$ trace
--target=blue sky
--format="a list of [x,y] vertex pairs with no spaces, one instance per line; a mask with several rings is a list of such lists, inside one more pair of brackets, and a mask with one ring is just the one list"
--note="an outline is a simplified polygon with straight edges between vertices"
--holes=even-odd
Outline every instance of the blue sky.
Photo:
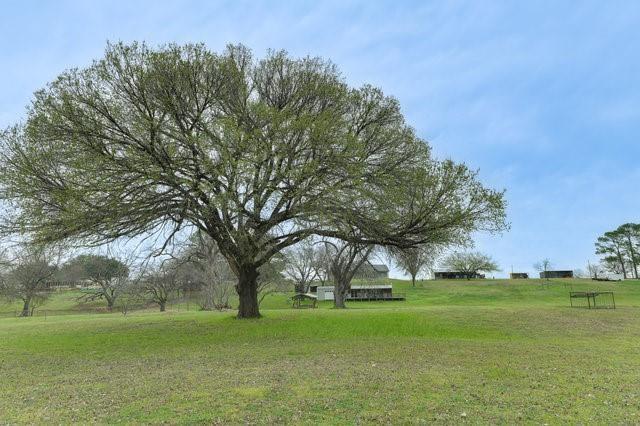
[[507,190],[510,231],[500,236],[477,236],[477,248],[494,256],[506,274],[512,269],[532,272],[532,263],[547,256],[559,268],[584,268],[588,259],[595,260],[593,244],[598,235],[628,221],[640,222],[640,2],[517,1],[491,2],[362,1],[203,2],[65,1],[48,2],[4,1],[0,31],[0,128],[21,120],[33,93],[66,68],[85,65],[102,54],[106,41],[144,40],[152,44],[171,42],[205,42],[212,50],[221,50],[228,42],[246,44],[261,56],[267,48],[285,49],[294,55],[319,55],[335,61],[350,84],[372,83],[399,99],[409,123],[430,143],[439,157],[449,157],[479,169],[483,182]]

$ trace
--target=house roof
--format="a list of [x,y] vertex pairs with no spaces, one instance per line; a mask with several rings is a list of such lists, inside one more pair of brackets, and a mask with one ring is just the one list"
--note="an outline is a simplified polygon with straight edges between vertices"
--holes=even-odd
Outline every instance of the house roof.
[[362,289],[392,289],[392,285],[353,285],[349,288],[353,290]]
[[387,266],[383,264],[371,264],[371,266],[375,271],[380,272],[389,272],[389,270]]
[[312,299],[317,299],[317,295],[309,293],[297,293],[291,298],[298,299],[305,299],[303,298]]
[[[353,285],[349,288],[352,289],[391,289],[394,287],[391,285]],[[334,286],[318,286],[316,290],[321,291],[334,290]]]

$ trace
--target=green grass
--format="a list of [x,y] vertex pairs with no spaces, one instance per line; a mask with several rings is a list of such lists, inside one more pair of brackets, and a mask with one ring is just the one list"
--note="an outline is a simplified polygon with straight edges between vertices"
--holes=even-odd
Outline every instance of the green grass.
[[[488,280],[421,282],[415,289],[405,282],[394,281],[394,291],[408,294],[405,302],[353,302],[347,310],[333,310],[327,302],[315,310],[290,310],[286,294],[270,295],[264,302],[262,320],[236,320],[231,312],[216,313],[176,310],[162,314],[149,310],[127,315],[84,313],[98,307],[77,308],[69,294],[61,293],[48,302],[69,315],[0,319],[0,423],[264,423],[352,424],[357,423],[586,423],[613,424],[640,423],[640,282],[603,283],[575,280],[557,280],[544,288],[539,280]],[[618,309],[593,311],[567,308],[570,285],[574,290],[595,289],[615,291]]]

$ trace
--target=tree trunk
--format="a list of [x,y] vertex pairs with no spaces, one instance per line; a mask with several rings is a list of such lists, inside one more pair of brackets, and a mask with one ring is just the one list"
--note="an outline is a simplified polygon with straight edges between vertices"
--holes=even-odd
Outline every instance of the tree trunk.
[[114,303],[112,299],[111,298],[107,298],[107,302],[108,306],[107,305],[109,312],[111,312],[113,311]]
[[416,276],[414,275],[411,276],[412,280],[412,286],[415,287],[416,280]]
[[624,279],[627,279],[627,273],[626,268],[624,262],[624,258],[618,249],[617,253],[618,259],[619,260],[623,275]]
[[636,258],[635,252],[633,247],[633,243],[630,236],[627,236],[629,255],[629,257],[631,261],[631,265],[633,269],[634,278],[638,280],[638,272]]
[[31,316],[30,304],[30,300],[25,300],[24,302],[22,311],[20,315],[22,317],[27,317]]
[[345,294],[339,291],[335,291],[334,294],[334,308],[343,309],[347,308],[346,307],[345,302]]
[[349,283],[341,282],[336,282],[334,288],[334,308],[342,309],[346,308],[345,302],[348,290],[349,290]]
[[159,303],[160,311],[161,312],[165,312],[166,308],[166,302],[163,301]]
[[259,274],[257,268],[253,265],[240,268],[236,290],[239,296],[239,305],[237,318],[260,318],[257,287],[257,281]]

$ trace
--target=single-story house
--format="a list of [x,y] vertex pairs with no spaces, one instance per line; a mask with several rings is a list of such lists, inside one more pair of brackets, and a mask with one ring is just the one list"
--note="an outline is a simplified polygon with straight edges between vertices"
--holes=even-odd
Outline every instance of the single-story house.
[[[350,290],[347,296],[347,300],[404,300],[404,295],[393,295],[393,285],[353,285]],[[334,286],[317,286],[315,289],[318,301],[329,300],[334,300]],[[314,289],[312,286],[312,292]]]

